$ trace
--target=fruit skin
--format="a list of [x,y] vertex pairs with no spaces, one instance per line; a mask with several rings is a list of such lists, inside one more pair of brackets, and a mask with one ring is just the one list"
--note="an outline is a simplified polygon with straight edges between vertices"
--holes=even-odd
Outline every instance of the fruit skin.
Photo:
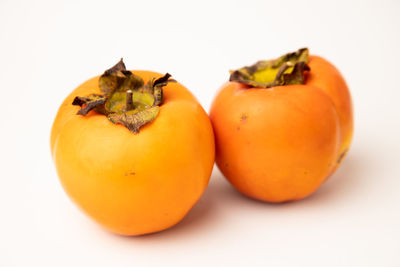
[[309,85],[317,87],[324,91],[330,98],[334,105],[338,115],[340,127],[340,132],[341,140],[338,158],[330,174],[334,172],[340,164],[349,150],[353,134],[353,110],[350,92],[346,83],[341,73],[337,70],[335,66],[323,58],[318,56],[311,56],[310,59],[309,65],[312,71],[308,74],[306,85]]
[[[142,127],[139,134],[134,134],[122,125],[114,125],[104,116],[92,111],[86,116],[75,115],[80,108],[71,104],[75,96],[101,92],[98,86],[98,76],[82,84],[67,97],[61,106],[54,122],[51,134],[51,151],[61,183],[69,196],[91,217],[110,231],[123,235],[140,235],[164,230],[178,223],[201,197],[208,183],[214,163],[214,138],[211,124],[206,113],[191,93],[183,86],[178,83],[171,83],[164,87],[164,102],[160,107],[160,112],[154,121]],[[162,74],[146,71],[132,71],[146,81],[153,77],[160,77]]]
[[351,101],[347,86],[339,72],[327,60],[311,55],[309,65],[311,69],[305,85],[295,85],[279,86],[266,89],[258,88],[252,88],[236,82],[228,82],[222,86],[211,106],[210,115],[214,130],[216,145],[216,163],[221,171],[234,187],[247,196],[263,201],[274,202],[282,202],[302,199],[313,193],[335,170],[343,157],[343,152],[348,150],[350,144],[353,128]]

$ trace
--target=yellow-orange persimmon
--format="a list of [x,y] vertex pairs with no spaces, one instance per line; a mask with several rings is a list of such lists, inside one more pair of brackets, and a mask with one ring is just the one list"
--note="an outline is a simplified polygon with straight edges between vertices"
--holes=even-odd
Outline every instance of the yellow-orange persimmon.
[[214,129],[216,141],[216,161],[219,168],[228,180],[241,192],[250,197],[269,202],[281,202],[301,199],[310,195],[334,172],[349,149],[353,131],[353,120],[351,98],[348,88],[341,74],[329,61],[317,56],[309,56],[306,48],[271,61],[261,61],[254,65],[232,72],[230,82],[224,84],[213,101],[210,116]]
[[[201,197],[208,183],[214,163],[214,139],[211,124],[207,115],[195,98],[185,87],[178,83],[169,83],[163,86],[163,102],[159,107],[158,115],[150,122],[140,128],[140,132],[135,134],[122,124],[114,124],[104,115],[92,110],[86,116],[76,115],[80,108],[71,104],[79,96],[101,93],[98,76],[87,81],[74,90],[65,100],[60,107],[52,128],[51,137],[51,151],[62,186],[75,203],[91,217],[110,231],[124,235],[140,235],[164,230],[178,223]],[[161,77],[159,73],[148,71],[132,71],[136,78],[141,77],[144,82]]]

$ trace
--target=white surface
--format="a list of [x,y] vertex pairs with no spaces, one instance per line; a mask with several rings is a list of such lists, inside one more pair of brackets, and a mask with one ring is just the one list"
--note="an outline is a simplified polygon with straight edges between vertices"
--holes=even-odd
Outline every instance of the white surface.
[[[0,44],[1,136],[0,225],[0,266],[279,266],[400,266],[400,207],[400,161],[399,60],[400,1],[332,1],[325,3],[321,1],[270,1],[245,1],[159,1],[95,2],[73,1],[0,1]],[[207,111],[217,89],[228,77],[228,70],[297,49],[308,45],[312,53],[322,55],[330,60],[342,71],[352,91],[355,110],[355,134],[350,153],[337,173],[311,197],[303,201],[281,205],[266,204],[250,200],[237,193],[216,170],[203,198],[180,224],[165,232],[137,238],[125,238],[108,233],[91,221],[73,205],[61,188],[49,153],[49,131],[59,104],[70,91],[90,77],[99,74],[122,57],[130,68],[167,71],[193,91]]]

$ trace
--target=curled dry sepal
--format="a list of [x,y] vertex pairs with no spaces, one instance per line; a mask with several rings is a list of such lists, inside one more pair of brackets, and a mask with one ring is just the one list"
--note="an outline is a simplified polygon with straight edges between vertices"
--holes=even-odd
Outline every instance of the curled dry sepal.
[[308,48],[302,48],[295,52],[286,54],[274,60],[270,60],[260,61],[250,66],[244,67],[234,71],[231,71],[229,80],[246,84],[252,87],[264,88],[268,88],[276,86],[299,84],[303,84],[305,81],[305,71],[311,70],[307,64],[309,60],[309,53]]
[[98,113],[106,115],[112,123],[120,123],[134,133],[139,133],[139,128],[155,119],[159,112],[159,107],[163,101],[163,87],[170,82],[175,82],[168,73],[158,79],[152,78],[145,85],[142,78],[125,69],[125,65],[122,59],[114,66],[106,71],[99,79],[99,85],[100,89],[103,94],[91,94],[83,97],[79,96],[75,97],[72,104],[77,105],[81,107],[77,114],[85,116],[89,111],[93,110]]

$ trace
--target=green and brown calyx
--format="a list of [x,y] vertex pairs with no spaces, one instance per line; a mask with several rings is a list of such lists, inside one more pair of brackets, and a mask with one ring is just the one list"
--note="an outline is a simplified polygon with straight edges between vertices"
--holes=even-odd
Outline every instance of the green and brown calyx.
[[267,88],[278,86],[298,84],[304,84],[305,80],[305,71],[311,70],[307,64],[309,60],[309,52],[307,48],[302,48],[295,52],[286,54],[276,59],[272,60],[259,61],[253,65],[244,67],[230,72],[230,81],[232,81],[246,84],[252,87]]
[[81,107],[77,114],[85,116],[89,111],[93,110],[98,113],[105,115],[114,124],[118,123],[123,125],[134,133],[139,133],[140,127],[154,120],[159,112],[159,107],[163,102],[163,87],[170,82],[175,82],[168,73],[159,78],[152,78],[145,85],[142,78],[125,69],[125,65],[122,59],[114,66],[106,71],[99,79],[99,86],[102,94],[91,94],[83,97],[79,96],[75,97],[72,104],[77,105]]

